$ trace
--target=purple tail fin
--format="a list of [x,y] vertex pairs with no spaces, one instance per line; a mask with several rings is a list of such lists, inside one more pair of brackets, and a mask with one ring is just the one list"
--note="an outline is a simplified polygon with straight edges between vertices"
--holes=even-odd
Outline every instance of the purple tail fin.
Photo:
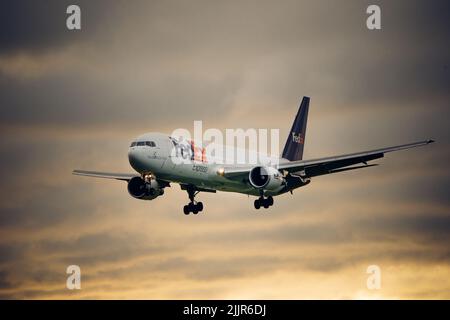
[[286,142],[283,152],[282,157],[290,161],[302,160],[305,139],[306,129],[310,98],[305,96],[302,100],[297,114]]

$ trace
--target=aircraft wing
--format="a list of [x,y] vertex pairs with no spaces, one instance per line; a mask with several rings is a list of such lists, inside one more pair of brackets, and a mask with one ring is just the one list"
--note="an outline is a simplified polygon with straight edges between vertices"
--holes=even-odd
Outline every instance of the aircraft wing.
[[128,181],[134,177],[140,176],[137,174],[131,174],[113,173],[101,172],[91,171],[79,170],[75,170],[71,173],[75,175],[76,175],[92,177],[100,178],[113,179],[119,180]]
[[[353,165],[362,163],[367,165],[367,161],[383,158],[385,153],[402,150],[429,144],[434,142],[432,139],[423,141],[384,148],[361,152],[337,156],[308,160],[290,161],[280,162],[277,167],[281,171],[286,171],[290,173],[301,173],[301,177],[312,177],[343,171],[367,167],[363,166],[351,167],[344,170],[342,168],[348,167]],[[236,168],[224,168],[223,176],[231,179],[241,177],[249,172],[254,166],[252,167],[247,166],[246,168],[242,167]]]

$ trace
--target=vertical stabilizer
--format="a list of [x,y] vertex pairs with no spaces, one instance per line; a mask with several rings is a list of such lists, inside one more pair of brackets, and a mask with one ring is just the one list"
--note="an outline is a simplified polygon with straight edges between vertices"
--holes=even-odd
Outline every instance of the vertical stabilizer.
[[302,100],[297,114],[286,142],[283,152],[282,157],[290,161],[302,160],[305,140],[306,128],[309,106],[310,98],[305,96]]

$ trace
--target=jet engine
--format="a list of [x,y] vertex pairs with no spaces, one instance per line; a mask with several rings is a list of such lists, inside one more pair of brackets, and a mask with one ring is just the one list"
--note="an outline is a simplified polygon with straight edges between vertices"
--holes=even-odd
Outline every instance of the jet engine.
[[134,177],[129,180],[127,188],[130,195],[135,198],[143,200],[151,200],[163,194],[164,190],[155,179],[151,179],[146,181],[140,177]]
[[271,191],[277,191],[283,187],[286,183],[284,178],[280,172],[276,169],[271,167],[264,167],[260,166],[252,169],[249,174],[249,181],[252,186],[256,188]]

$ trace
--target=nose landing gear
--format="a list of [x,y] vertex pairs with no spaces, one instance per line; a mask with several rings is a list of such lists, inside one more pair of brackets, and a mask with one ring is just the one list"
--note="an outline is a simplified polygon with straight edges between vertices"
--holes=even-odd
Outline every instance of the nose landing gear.
[[254,201],[254,205],[255,209],[260,209],[261,206],[267,209],[268,208],[273,205],[274,201],[272,196],[265,198],[262,195],[261,197],[257,199]]

